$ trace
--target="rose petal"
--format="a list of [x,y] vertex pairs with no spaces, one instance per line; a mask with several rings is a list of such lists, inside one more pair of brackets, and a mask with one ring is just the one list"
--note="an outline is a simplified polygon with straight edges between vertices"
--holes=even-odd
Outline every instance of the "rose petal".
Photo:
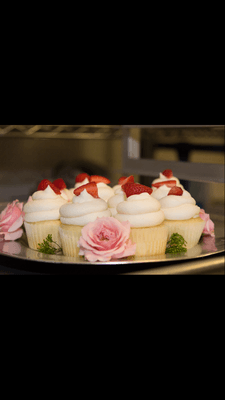
[[23,233],[23,230],[22,229],[18,229],[18,230],[12,233],[7,233],[9,232],[4,233],[4,239],[7,240],[15,240],[21,237]]
[[23,222],[23,218],[21,214],[20,216],[12,225],[8,230],[9,233],[15,231],[22,226]]

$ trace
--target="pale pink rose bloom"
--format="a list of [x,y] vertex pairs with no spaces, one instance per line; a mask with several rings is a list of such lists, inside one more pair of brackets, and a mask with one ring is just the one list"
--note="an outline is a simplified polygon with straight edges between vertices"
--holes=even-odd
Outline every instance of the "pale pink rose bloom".
[[209,235],[213,237],[215,237],[214,230],[214,224],[210,218],[210,215],[206,213],[205,213],[204,209],[201,209],[199,214],[200,218],[206,221],[205,228],[204,226],[203,232],[205,235]]
[[136,250],[136,244],[132,244],[131,240],[129,239],[130,235],[130,223],[127,221],[122,223],[111,217],[102,217],[104,218],[99,218],[94,222],[88,223],[82,230],[82,234],[77,245],[80,247],[79,255],[84,256],[89,262],[102,261],[109,261],[112,259],[118,259],[134,255]]
[[23,231],[21,227],[23,224],[24,220],[23,203],[19,203],[19,202],[20,201],[16,200],[11,203],[9,203],[5,209],[0,213],[0,240],[15,240],[21,237],[23,233]]

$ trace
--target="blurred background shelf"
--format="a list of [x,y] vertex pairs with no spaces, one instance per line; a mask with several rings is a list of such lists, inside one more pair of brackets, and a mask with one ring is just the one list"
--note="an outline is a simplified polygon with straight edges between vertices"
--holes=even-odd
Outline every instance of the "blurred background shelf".
[[122,135],[121,125],[4,125],[0,125],[0,138],[21,138],[44,139],[89,139],[109,139],[121,137]]
[[0,201],[11,201],[17,198],[21,201],[25,201],[35,190],[40,180],[45,178],[53,180],[59,177],[64,179],[68,187],[74,187],[75,176],[82,171],[91,174],[104,175],[110,179],[112,185],[117,184],[119,178],[123,175],[134,175],[135,181],[148,185],[166,168],[171,168],[174,173],[191,193],[199,205],[208,209],[216,209],[223,213],[224,208],[224,125],[62,125],[0,125],[0,146],[1,150],[0,165]]

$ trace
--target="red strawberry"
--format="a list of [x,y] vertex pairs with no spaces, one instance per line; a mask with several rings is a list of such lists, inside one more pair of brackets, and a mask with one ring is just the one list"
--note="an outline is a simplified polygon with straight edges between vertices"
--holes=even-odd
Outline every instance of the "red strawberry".
[[63,179],[61,178],[59,178],[55,180],[54,179],[53,184],[60,190],[62,190],[66,188],[67,187]]
[[90,182],[101,183],[109,184],[110,182],[110,180],[102,176],[95,175],[91,175],[93,176],[90,176]]
[[168,194],[168,196],[171,195],[181,196],[183,194],[183,190],[179,187],[175,186],[173,187],[172,187]]
[[39,184],[37,189],[38,191],[40,190],[44,190],[48,187],[46,186],[50,186],[55,193],[60,195],[61,193],[60,191],[53,183],[46,179],[42,180]]
[[122,184],[122,188],[125,193],[127,197],[127,198],[133,195],[138,195],[142,193],[149,193],[151,196],[151,194],[153,191],[151,188],[144,185],[138,184],[139,183],[134,183],[130,182],[132,183],[127,183],[123,185]]
[[162,174],[168,178],[168,179],[172,178],[173,174],[172,170],[171,169],[167,169],[165,170],[164,170]]
[[169,181],[164,181],[153,183],[152,182],[152,186],[158,188],[162,186],[162,185],[166,185],[167,187],[171,187],[176,186],[176,181],[174,180],[167,180]]
[[123,185],[127,183],[134,183],[134,176],[132,175],[128,177],[121,177],[118,182],[119,185]]
[[75,183],[80,183],[84,181],[86,177],[90,182],[90,178],[89,180],[90,176],[86,173],[80,173],[80,174],[76,176],[75,181]]
[[90,183],[83,185],[76,189],[75,189],[73,193],[77,196],[79,196],[82,191],[86,189],[87,192],[95,198],[99,198],[98,194],[98,190],[97,185],[95,182],[90,182]]

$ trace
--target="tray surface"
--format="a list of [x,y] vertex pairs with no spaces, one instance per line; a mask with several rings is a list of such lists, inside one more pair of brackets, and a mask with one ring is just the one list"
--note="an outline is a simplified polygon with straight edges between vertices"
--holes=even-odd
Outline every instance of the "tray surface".
[[[188,249],[186,253],[160,255],[149,257],[139,257],[135,256],[117,260],[113,260],[106,262],[100,262],[100,261],[91,263],[82,257],[67,257],[62,254],[54,255],[44,254],[29,248],[25,232],[22,237],[15,241],[0,241],[0,255],[3,256],[10,257],[13,259],[35,261],[39,263],[47,263],[60,265],[60,264],[73,266],[80,265],[93,267],[99,265],[121,266],[151,263],[151,265],[165,266],[169,263],[179,261],[184,261],[195,260],[225,252],[224,223],[224,217],[216,214],[212,216],[215,223],[215,237],[203,236],[198,244],[193,249]],[[7,203],[0,203],[0,213],[6,204]]]
[[158,263],[156,262],[164,263],[174,261],[188,260],[201,258],[204,257],[221,253],[225,250],[225,242],[224,238],[214,238],[207,236],[202,237],[198,245],[197,245],[191,249],[188,249],[186,253],[160,255],[149,257],[138,257],[134,256],[118,260],[113,260],[106,262],[100,262],[100,261],[91,263],[82,257],[69,257],[62,254],[54,255],[44,254],[29,248],[27,242],[25,233],[20,240],[14,241],[0,241],[0,254],[3,255],[18,259],[49,263],[83,265],[120,265],[146,263]]

